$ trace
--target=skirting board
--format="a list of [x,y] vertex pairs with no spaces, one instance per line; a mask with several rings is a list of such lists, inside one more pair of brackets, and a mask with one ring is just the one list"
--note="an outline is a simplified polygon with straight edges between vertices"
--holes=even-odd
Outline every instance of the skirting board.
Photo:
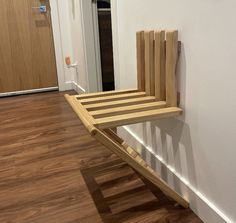
[[[218,208],[201,193],[194,187],[185,179],[170,166],[160,157],[153,152],[150,147],[145,146],[143,142],[128,126],[118,127],[118,134],[125,140],[132,141],[131,146],[140,148],[145,149],[146,159],[150,158],[151,160],[155,160],[156,164],[162,167],[160,168],[165,171],[170,179],[173,179],[173,182],[177,182],[179,191],[177,191],[185,197],[187,197],[190,203],[190,207],[204,222],[209,223],[233,223],[233,221],[228,217]],[[181,192],[180,190],[181,187]]]
[[72,90],[72,89],[76,91],[78,94],[85,93],[86,92],[85,89],[84,89],[74,81],[70,81],[66,82],[66,90]]
[[26,90],[11,92],[4,93],[0,93],[0,99],[1,97],[12,96],[23,95],[27,94],[38,93],[43,92],[54,91],[58,90],[58,87],[50,87],[48,88],[42,88],[38,89]]

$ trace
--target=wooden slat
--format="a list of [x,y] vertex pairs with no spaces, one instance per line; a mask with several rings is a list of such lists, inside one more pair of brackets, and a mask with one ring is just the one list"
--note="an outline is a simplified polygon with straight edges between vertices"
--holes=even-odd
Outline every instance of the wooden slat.
[[118,136],[115,132],[116,131],[111,130],[113,129],[107,128],[109,129],[104,129],[103,132],[104,132],[119,144],[122,145],[124,142],[124,140]]
[[110,129],[104,129],[103,131],[114,140],[122,146],[127,153],[133,156],[139,156],[137,155],[141,156],[141,154],[140,154],[134,149],[127,144],[123,139],[118,136],[116,132],[109,128]]
[[156,32],[155,33],[155,56],[154,61],[155,59],[155,96],[157,99],[158,100],[164,100],[166,99],[165,95],[166,95],[165,85],[166,87],[165,78],[165,35],[165,31],[158,31]]
[[99,103],[113,101],[122,100],[132,98],[144,97],[147,94],[144,92],[136,92],[134,93],[120,94],[108,96],[99,97],[86,99],[79,100],[81,104],[85,105]]
[[78,101],[75,96],[71,96],[67,94],[66,93],[65,97],[68,102],[71,106],[82,122],[89,132],[90,134],[94,134],[93,133],[95,129],[94,127],[95,121],[93,118],[86,110]]
[[166,102],[162,101],[158,101],[160,102],[154,102],[142,104],[126,106],[113,108],[89,112],[91,116],[93,116],[96,120],[96,118],[100,118],[117,115],[127,114],[136,112],[145,111],[156,109],[158,109],[166,107]]
[[120,90],[108,91],[104,92],[90,93],[85,93],[80,95],[76,95],[76,98],[81,99],[87,99],[97,97],[99,97],[113,95],[121,94],[134,93],[139,91],[136,89],[127,89],[125,90]]
[[150,32],[145,32],[145,90],[147,94],[147,95],[154,96],[155,94],[155,86],[154,67],[154,31],[148,31]]
[[[124,150],[124,147],[114,140],[111,136],[107,136],[105,132],[98,129],[94,135],[94,137],[109,149],[126,162],[133,168],[147,179],[151,181],[152,183],[158,187],[166,194],[176,201],[181,205],[186,208],[188,208],[189,204],[189,203],[176,192],[168,186],[168,184],[160,178],[148,164],[130,147],[129,146],[130,151]],[[131,152],[134,151],[134,153]]]
[[158,109],[147,111],[133,113],[122,115],[108,117],[104,118],[96,119],[96,123],[95,126],[102,129],[111,128],[119,126],[133,124],[141,122],[149,121],[162,118],[178,116],[182,113],[182,109],[175,107],[170,107],[168,108]]
[[116,101],[100,103],[90,105],[86,105],[84,106],[88,111],[92,111],[104,109],[113,108],[123,106],[125,106],[144,103],[153,102],[155,101],[155,97],[151,96],[148,96],[144,97],[136,98],[132,99],[128,99]]
[[144,39],[144,31],[141,31],[136,33],[136,38],[137,62],[137,80],[138,90],[141,91],[145,91],[145,56]]
[[169,31],[167,32],[166,33],[166,101],[168,106],[177,106],[177,92],[176,73],[176,68],[178,52],[178,32],[176,31]]

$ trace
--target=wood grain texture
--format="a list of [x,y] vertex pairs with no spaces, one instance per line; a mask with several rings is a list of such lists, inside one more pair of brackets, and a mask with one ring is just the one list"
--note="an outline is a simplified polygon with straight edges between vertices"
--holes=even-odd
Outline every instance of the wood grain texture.
[[178,31],[167,31],[166,34],[166,98],[167,106],[177,106],[177,91],[176,72],[176,68],[178,53]]
[[77,99],[76,96],[70,96],[67,94],[66,93],[65,97],[68,102],[71,106],[82,122],[86,128],[89,132],[91,135],[96,129],[94,128],[94,124],[96,124],[95,120],[93,118],[82,105]]
[[166,67],[165,60],[166,62],[165,57],[165,31],[156,31],[155,34],[155,58],[154,56],[155,64],[155,97],[159,100],[165,101],[166,97],[166,93],[165,73],[165,65]]
[[[25,90],[50,87],[58,86],[57,79],[54,48],[51,23],[50,6],[48,0],[2,0],[0,10],[0,59],[0,93]],[[38,10],[32,10],[32,6],[39,6],[41,3],[46,5],[48,10],[46,14],[39,13]]]
[[86,93],[79,95],[75,96],[78,97],[76,98],[81,100],[85,99],[89,99],[99,97],[107,96],[118,95],[122,94],[133,93],[138,92],[138,90],[136,89],[127,89],[123,90],[115,90],[103,92],[90,93]]
[[153,96],[155,95],[155,85],[154,66],[154,31],[148,31],[146,32],[145,33],[145,90],[148,96]]
[[86,105],[90,104],[106,102],[110,101],[114,101],[127,99],[134,98],[142,97],[146,96],[146,93],[144,92],[137,92],[133,93],[121,94],[116,95],[108,96],[99,97],[99,96],[95,98],[85,99],[80,100],[80,102],[81,104]]
[[96,123],[94,125],[95,127],[103,129],[117,127],[119,126],[133,124],[143,122],[165,118],[178,116],[182,113],[182,109],[175,107],[170,107],[166,108],[156,109],[145,111],[137,112],[121,115],[119,115],[96,119]]
[[37,94],[30,96],[22,96],[0,99],[0,176],[1,180],[0,185],[0,222],[35,223],[87,223],[91,222],[98,223],[119,223],[124,222],[129,223],[142,222],[149,223],[153,222],[170,223],[202,223],[191,210],[175,206],[174,202],[164,195],[148,181],[138,175],[127,165],[90,136],[65,100],[62,93],[53,92]]
[[162,108],[166,107],[166,102],[162,101],[158,101],[160,102],[152,102],[148,103],[140,104],[133,105],[120,107],[107,109],[100,110],[94,111],[89,112],[91,116],[92,116],[96,119],[105,117],[121,115],[137,112],[143,111],[147,111],[155,109]]
[[[113,91],[105,93],[95,93],[76,96],[72,98],[72,106],[91,133],[93,126],[104,129],[105,128],[111,128],[123,125],[133,124],[141,122],[150,121],[156,119],[177,116],[181,114],[182,110],[177,107],[177,93],[175,72],[176,68],[179,47],[178,40],[178,31],[167,31],[165,41],[165,31],[141,31],[136,33],[138,70],[137,74],[138,78],[138,91],[127,91],[123,90],[119,91]],[[145,92],[140,91],[145,83]],[[160,104],[154,104],[155,101],[159,101]],[[67,95],[68,102],[70,97]],[[165,105],[165,100],[167,101]]]
[[116,101],[106,102],[93,104],[84,106],[88,111],[92,111],[106,109],[118,107],[123,106],[133,105],[141,103],[146,103],[153,102],[155,101],[155,97],[151,96],[147,96],[145,97],[141,97],[137,98],[127,99]]
[[137,64],[137,82],[138,90],[141,91],[145,91],[145,52],[144,35],[144,31],[141,31],[136,33],[136,46]]

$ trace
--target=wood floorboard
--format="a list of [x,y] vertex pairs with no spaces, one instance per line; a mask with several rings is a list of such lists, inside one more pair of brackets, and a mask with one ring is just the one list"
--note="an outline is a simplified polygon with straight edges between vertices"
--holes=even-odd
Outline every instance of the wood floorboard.
[[[0,98],[0,223],[106,223],[149,223],[153,222],[164,223],[199,223],[202,221],[190,210],[175,206],[175,203],[168,198],[148,181],[139,175],[125,163],[90,136],[63,97],[64,93],[52,92],[4,98]],[[72,94],[75,92],[67,92]]]

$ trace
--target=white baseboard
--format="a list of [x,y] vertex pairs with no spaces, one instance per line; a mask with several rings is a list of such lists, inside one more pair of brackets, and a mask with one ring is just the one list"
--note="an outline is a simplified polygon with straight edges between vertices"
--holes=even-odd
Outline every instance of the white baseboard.
[[67,82],[66,83],[66,90],[74,90],[79,94],[86,93],[85,89],[84,89],[79,85],[75,82],[73,81],[69,81]]
[[65,84],[65,89],[63,90],[73,90],[73,88],[72,81],[67,81]]
[[12,92],[0,93],[0,97],[12,96],[21,95],[35,93],[45,92],[58,90],[58,87],[49,87],[47,88],[33,89],[29,90],[25,90]]
[[77,82],[72,81],[72,85],[74,90],[78,93],[80,94],[85,93],[86,93],[86,90],[76,83]]
[[154,159],[157,165],[161,166],[162,170],[164,169],[168,176],[168,179],[174,179],[175,185],[178,184],[177,190],[172,184],[171,187],[176,189],[178,193],[182,194],[190,203],[190,208],[206,223],[233,223],[233,221],[227,216],[218,208],[205,196],[200,192],[193,186],[184,178],[170,166],[160,157],[153,152],[152,149],[145,145],[144,144],[143,140],[138,137],[128,126],[118,128],[118,134],[122,136],[126,140],[130,141],[133,146],[144,149],[147,161],[148,163],[148,157],[152,160]]

